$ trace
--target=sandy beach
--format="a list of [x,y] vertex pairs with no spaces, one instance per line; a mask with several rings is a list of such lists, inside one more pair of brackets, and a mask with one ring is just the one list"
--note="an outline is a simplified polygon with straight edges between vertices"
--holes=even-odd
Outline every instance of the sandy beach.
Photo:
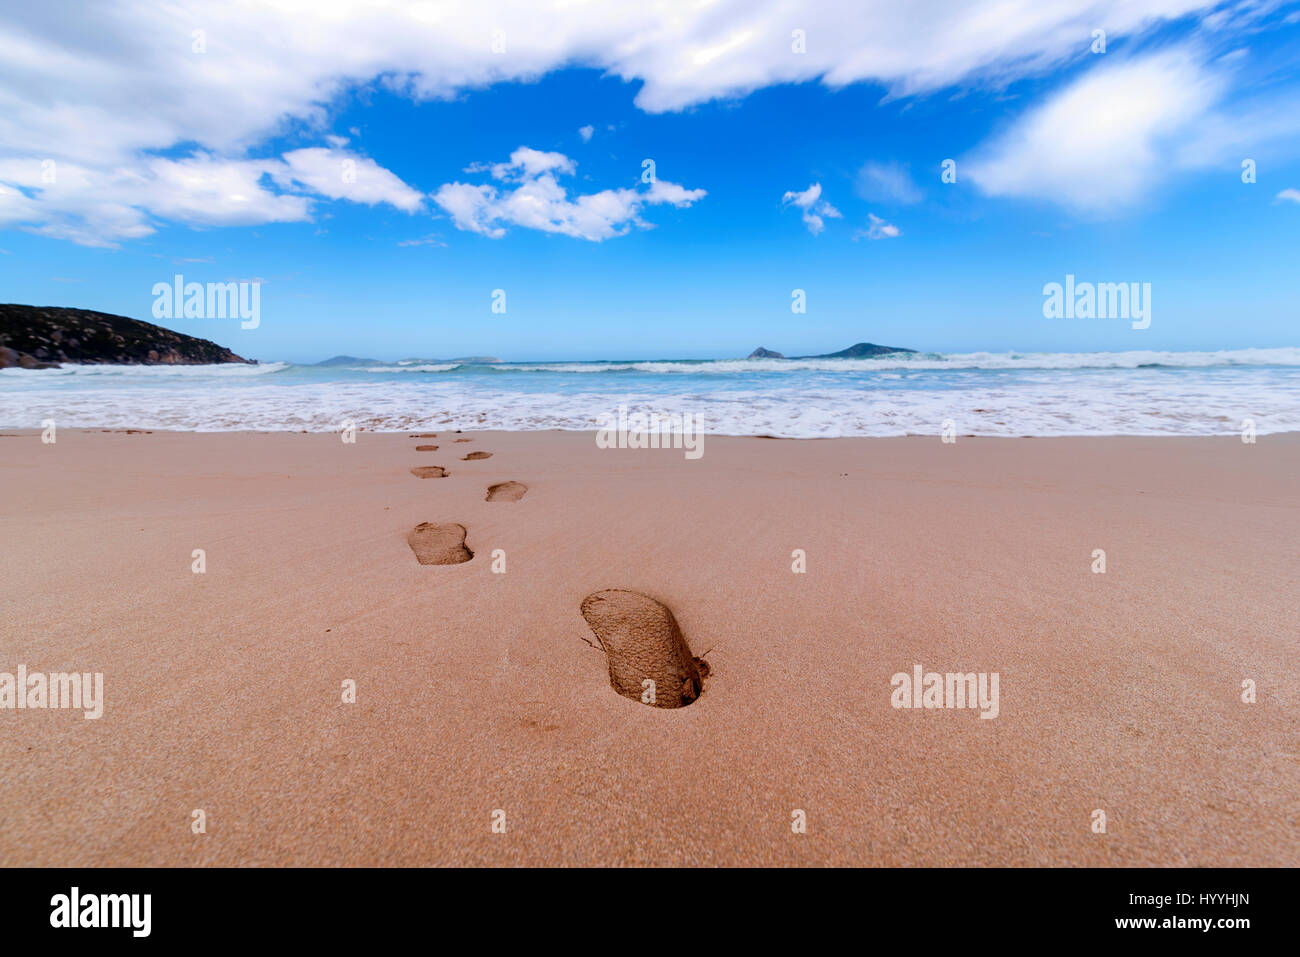
[[[1297,865],[1300,861],[1297,615],[1300,575],[1300,434],[1213,438],[853,438],[814,440],[708,437],[698,460],[675,450],[598,449],[591,432],[360,434],[352,445],[331,434],[60,431],[50,446],[33,430],[0,436],[0,670],[103,672],[104,714],[93,721],[72,710],[0,710],[0,865]],[[600,589],[633,589],[671,608],[691,652],[709,664],[699,698],[681,709],[652,708],[614,692],[605,657],[579,606]],[[891,675],[924,670],[999,674],[997,718],[973,710],[893,708]],[[468,562],[420,563],[407,537],[422,522],[464,526]],[[521,483],[501,499],[486,501],[489,485]],[[449,474],[422,479],[410,470],[433,465]],[[204,811],[206,833],[192,833],[194,810]],[[1245,679],[1256,684],[1257,702],[1242,702]]]

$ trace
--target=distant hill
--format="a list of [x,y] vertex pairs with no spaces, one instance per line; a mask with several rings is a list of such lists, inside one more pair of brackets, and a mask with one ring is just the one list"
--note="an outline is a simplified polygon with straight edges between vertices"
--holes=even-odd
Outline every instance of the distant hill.
[[349,365],[375,365],[380,364],[378,360],[342,355],[338,355],[311,365],[321,367],[325,367]]
[[858,343],[838,352],[822,355],[787,357],[780,353],[760,347],[750,354],[749,358],[806,359],[852,358],[871,357],[895,353],[915,353],[915,350],[899,347],[892,347],[863,342]]
[[64,362],[98,364],[179,364],[254,363],[211,341],[176,332],[150,323],[122,316],[81,309],[0,303],[0,367],[53,368]]

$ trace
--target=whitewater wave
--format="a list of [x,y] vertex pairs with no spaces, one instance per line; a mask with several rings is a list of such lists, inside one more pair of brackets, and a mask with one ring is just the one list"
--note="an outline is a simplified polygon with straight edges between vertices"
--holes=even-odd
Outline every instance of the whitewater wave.
[[1259,435],[1300,430],[1300,371],[1217,371],[1188,371],[1170,376],[1143,372],[1137,382],[1116,371],[1044,375],[1009,384],[1001,378],[966,387],[883,388],[874,390],[797,387],[772,389],[694,389],[668,393],[642,388],[627,391],[527,392],[468,386],[463,382],[353,380],[275,385],[268,379],[220,387],[198,380],[175,383],[167,389],[141,381],[132,386],[83,380],[74,388],[0,391],[0,428],[36,428],[49,417],[68,427],[143,428],[195,431],[338,431],[347,420],[369,431],[438,430],[593,430],[622,404],[631,412],[698,415],[705,433],[741,435],[765,434],[793,438],[856,436],[938,435],[948,419],[960,434],[999,436],[1137,435],[1222,435],[1239,433],[1248,418]]
[[667,375],[727,375],[761,373],[784,374],[815,372],[851,374],[893,371],[1080,369],[1203,368],[1222,366],[1300,366],[1300,347],[1186,352],[1138,350],[1123,352],[1068,353],[893,353],[872,358],[796,359],[637,360],[633,361],[575,362],[571,361],[481,364],[433,364],[415,365],[396,363],[364,367],[359,372],[478,372],[502,375],[529,373],[592,375],[636,372]]
[[391,374],[415,372],[422,373],[445,372],[463,368],[463,363],[427,364],[397,363],[393,365],[354,367],[347,367],[349,371],[356,371],[368,373],[387,373]]
[[0,370],[0,428],[35,428],[51,417],[62,426],[202,431],[335,431],[348,419],[371,431],[462,429],[594,429],[622,404],[634,411],[700,415],[707,433],[812,437],[938,434],[947,419],[964,435],[1209,435],[1237,433],[1249,418],[1258,434],[1300,431],[1300,348],[1181,353],[1169,352],[895,355],[869,359],[570,362],[487,365],[414,359],[376,365],[298,366],[283,362],[189,366],[66,365],[58,370]]
[[26,369],[16,368],[0,369],[0,375],[17,379],[34,379],[68,377],[108,377],[158,379],[250,378],[278,373],[292,366],[289,362],[271,362],[255,364],[233,363],[182,365],[128,365],[63,363],[59,368],[43,369]]

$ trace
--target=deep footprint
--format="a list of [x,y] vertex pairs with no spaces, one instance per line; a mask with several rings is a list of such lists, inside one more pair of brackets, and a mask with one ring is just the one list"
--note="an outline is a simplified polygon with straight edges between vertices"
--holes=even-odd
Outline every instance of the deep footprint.
[[[694,658],[670,610],[654,599],[632,591],[612,589],[594,593],[583,600],[580,611],[607,655],[610,684],[620,695],[661,708],[679,708],[690,704],[700,695],[709,667],[702,659]],[[643,683],[648,679],[653,682],[653,701],[649,700],[651,686]]]
[[416,451],[437,451],[440,446],[434,445],[430,445],[426,444],[416,446]]
[[421,466],[411,468],[410,473],[421,479],[447,477],[449,474],[444,467],[436,466]]
[[481,451],[475,451],[462,457],[462,461],[480,460],[490,458],[493,453]]
[[464,544],[466,533],[464,526],[454,523],[435,524],[426,522],[420,524],[408,534],[407,540],[420,565],[447,565],[468,562],[474,555]]
[[521,483],[513,481],[509,481],[493,485],[488,488],[485,500],[489,502],[499,501],[514,502],[520,500],[528,490],[527,486]]

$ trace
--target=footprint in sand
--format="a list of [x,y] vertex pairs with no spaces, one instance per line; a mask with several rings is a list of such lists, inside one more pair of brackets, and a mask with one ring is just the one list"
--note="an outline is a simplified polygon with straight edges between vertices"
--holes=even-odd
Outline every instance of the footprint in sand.
[[485,500],[489,502],[499,501],[514,502],[520,500],[528,490],[527,486],[521,483],[513,481],[509,481],[493,485],[488,488]]
[[421,433],[419,434],[415,434],[408,436],[411,438],[436,438],[438,434],[434,433]]
[[458,443],[471,442],[473,439],[465,438],[459,438],[454,440],[454,441]]
[[466,529],[462,525],[454,523],[435,524],[426,522],[420,524],[408,534],[407,540],[420,565],[446,565],[467,562],[473,557],[473,553],[465,545]]
[[444,467],[436,466],[421,466],[411,468],[410,473],[421,479],[447,477],[449,474]]
[[439,446],[425,444],[416,446],[416,451],[434,451],[438,450]]
[[[656,600],[637,592],[612,589],[594,593],[583,600],[580,611],[607,655],[610,685],[621,695],[661,708],[679,708],[691,704],[700,694],[710,666],[702,659],[693,657],[670,610]],[[648,700],[651,686],[644,682],[653,681],[653,700]]]
[[462,457],[463,462],[464,461],[480,460],[490,458],[493,453],[481,451],[475,451]]

